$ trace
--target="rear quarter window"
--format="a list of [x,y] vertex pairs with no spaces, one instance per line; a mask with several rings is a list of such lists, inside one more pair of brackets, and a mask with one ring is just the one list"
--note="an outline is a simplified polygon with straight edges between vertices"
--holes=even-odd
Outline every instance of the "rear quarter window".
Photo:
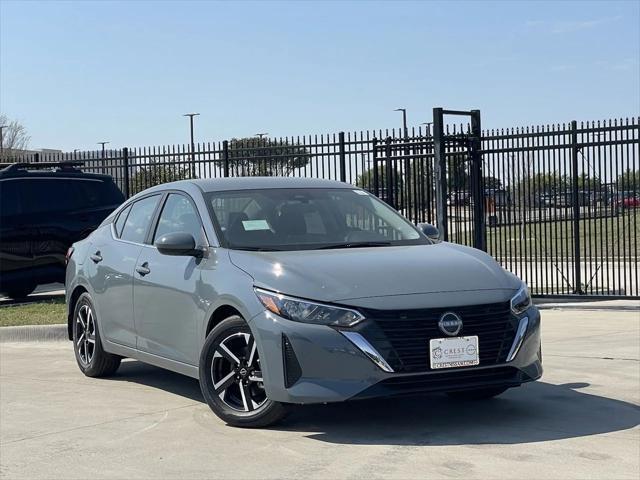
[[131,205],[130,205],[121,211],[116,220],[114,224],[115,229],[116,233],[116,236],[120,237],[122,233],[123,228],[128,215],[131,209]]
[[93,208],[118,205],[124,201],[124,197],[116,185],[112,181],[98,180],[79,180],[76,180],[76,187],[79,197],[83,205],[89,208]]

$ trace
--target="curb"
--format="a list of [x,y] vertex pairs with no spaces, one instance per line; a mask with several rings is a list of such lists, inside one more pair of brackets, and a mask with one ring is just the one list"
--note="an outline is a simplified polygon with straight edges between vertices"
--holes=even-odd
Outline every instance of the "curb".
[[540,310],[572,310],[595,311],[632,311],[639,312],[640,307],[636,306],[605,306],[589,304],[534,304]]
[[18,326],[0,327],[0,343],[19,342],[38,342],[61,341],[68,341],[68,332],[66,324],[56,324],[52,325],[40,325]]

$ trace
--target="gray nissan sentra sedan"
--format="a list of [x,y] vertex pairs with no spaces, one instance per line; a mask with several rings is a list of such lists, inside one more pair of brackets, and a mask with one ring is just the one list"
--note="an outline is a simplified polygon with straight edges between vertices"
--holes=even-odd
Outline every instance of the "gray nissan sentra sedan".
[[123,357],[130,357],[199,379],[204,397],[213,412],[229,424],[248,427],[266,426],[285,416],[289,404],[305,404],[441,391],[456,397],[475,399],[489,398],[541,376],[540,316],[524,283],[480,250],[432,240],[383,202],[365,191],[343,183],[316,179],[258,177],[182,181],[157,186],[135,195],[111,214],[95,232],[69,249],[66,282],[69,334],[80,370],[89,377],[114,375]]

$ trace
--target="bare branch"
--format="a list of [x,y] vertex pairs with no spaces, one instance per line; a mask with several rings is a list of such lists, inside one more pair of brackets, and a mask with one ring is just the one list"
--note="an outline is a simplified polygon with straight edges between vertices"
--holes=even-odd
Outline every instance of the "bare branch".
[[14,156],[22,152],[28,148],[30,137],[27,132],[25,127],[16,120],[10,120],[6,115],[2,114],[0,116],[0,126],[3,126],[2,131],[2,151],[1,156],[3,160]]

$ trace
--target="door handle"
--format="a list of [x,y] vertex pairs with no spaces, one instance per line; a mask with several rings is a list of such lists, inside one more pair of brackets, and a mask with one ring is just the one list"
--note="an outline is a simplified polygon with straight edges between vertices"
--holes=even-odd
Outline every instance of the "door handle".
[[136,267],[136,272],[142,276],[144,276],[150,273],[150,269],[148,267],[148,262],[145,262],[141,265]]
[[102,261],[103,259],[102,255],[101,257],[100,251],[96,251],[94,254],[90,255],[91,260],[96,264]]

